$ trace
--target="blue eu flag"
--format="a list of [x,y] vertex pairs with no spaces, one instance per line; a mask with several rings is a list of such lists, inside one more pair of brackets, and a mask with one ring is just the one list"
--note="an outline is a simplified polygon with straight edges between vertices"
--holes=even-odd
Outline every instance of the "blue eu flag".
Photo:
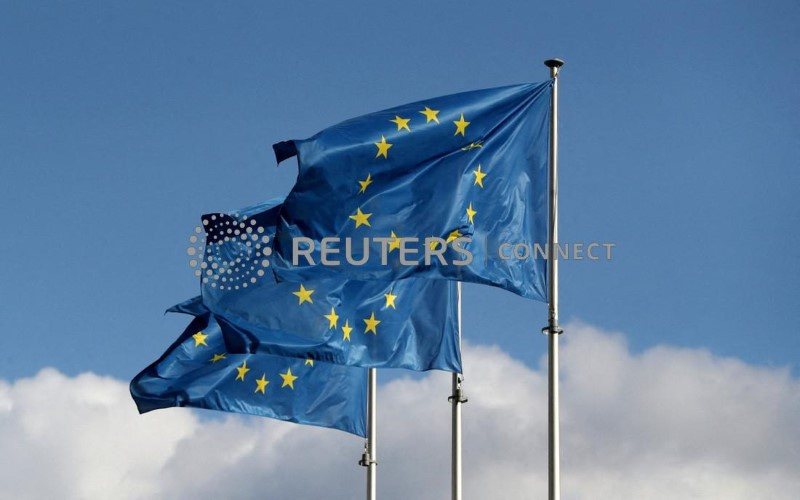
[[[426,100],[355,118],[324,130],[309,139],[284,142],[274,145],[278,161],[297,155],[299,167],[297,182],[283,204],[274,249],[274,271],[279,280],[296,281],[340,273],[352,279],[447,278],[497,286],[529,298],[546,301],[547,175],[551,81],[535,84],[525,84],[462,93]],[[339,249],[340,266],[322,266],[323,247]]]
[[363,437],[366,433],[366,399],[367,373],[366,369],[263,354],[231,354],[226,350],[217,318],[205,308],[198,297],[171,309],[171,311],[193,314],[195,318],[172,346],[156,361],[135,377],[130,384],[131,394],[141,413],[168,407],[193,407],[256,415],[305,424],[339,429]]
[[208,214],[202,217],[205,236],[204,258],[199,266],[203,302],[216,316],[230,352],[270,354],[306,358],[333,363],[366,367],[388,367],[421,370],[437,369],[461,372],[461,363],[457,324],[457,297],[455,284],[446,280],[348,281],[341,277],[276,283],[270,270],[271,244],[280,211],[280,202],[274,200],[229,214],[225,213]]

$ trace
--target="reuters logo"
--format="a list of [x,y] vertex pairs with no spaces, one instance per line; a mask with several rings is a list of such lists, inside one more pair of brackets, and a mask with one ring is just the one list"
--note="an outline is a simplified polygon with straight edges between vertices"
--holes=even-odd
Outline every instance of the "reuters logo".
[[194,275],[200,278],[204,286],[223,291],[234,291],[251,287],[264,277],[270,264],[268,258],[272,253],[269,236],[265,234],[266,230],[256,220],[245,215],[217,213],[203,216],[202,225],[194,228],[194,233],[189,238],[189,245],[186,252],[189,259],[188,265],[194,270]]

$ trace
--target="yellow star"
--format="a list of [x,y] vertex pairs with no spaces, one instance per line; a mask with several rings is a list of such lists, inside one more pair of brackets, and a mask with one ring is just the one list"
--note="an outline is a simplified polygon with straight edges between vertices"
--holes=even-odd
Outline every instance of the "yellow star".
[[388,159],[388,150],[394,144],[387,143],[385,138],[382,134],[381,141],[374,143],[378,149],[376,156],[376,158],[382,156]]
[[477,170],[472,171],[475,176],[474,184],[472,185],[478,185],[482,188],[484,187],[483,184],[483,180],[484,178],[487,174],[481,171],[481,165],[479,165],[477,169]]
[[462,151],[467,151],[478,148],[482,148],[483,146],[481,142],[472,142],[474,143],[470,143],[470,145],[461,148]]
[[211,363],[215,363],[221,360],[226,359],[226,354],[224,353],[220,353],[222,354],[214,354],[211,360],[210,361]]
[[459,120],[453,122],[457,127],[456,131],[454,135],[458,135],[459,133],[463,136],[465,136],[466,127],[471,123],[466,121],[465,121],[463,113],[462,113]]
[[369,333],[370,331],[377,336],[376,326],[382,321],[375,319],[374,311],[371,315],[371,317],[363,320],[366,324],[364,333]]
[[236,368],[238,372],[238,374],[235,380],[240,380],[244,381],[245,376],[248,371],[251,369],[247,367],[246,362],[247,361],[244,361],[242,366]]
[[348,217],[353,220],[354,220],[356,224],[356,228],[360,227],[361,225],[365,225],[371,228],[371,225],[368,220],[372,213],[363,213],[359,207],[356,214]]
[[324,315],[325,318],[329,320],[329,329],[333,329],[337,327],[339,317],[335,312],[334,308],[332,306],[331,311],[331,313],[327,315]]
[[439,110],[433,110],[426,106],[424,111],[420,111],[420,113],[426,116],[426,123],[430,122],[431,121],[435,121],[438,125],[439,121],[438,116]]
[[477,213],[477,211],[473,209],[472,204],[470,201],[469,207],[466,210],[470,224],[474,224],[474,217]]
[[298,306],[299,305],[305,302],[313,303],[311,296],[314,292],[314,290],[306,290],[302,284],[300,286],[300,290],[292,293],[299,298]]
[[286,374],[279,374],[283,380],[282,388],[288,386],[292,389],[294,389],[293,383],[298,377],[293,375],[290,368],[288,368]]
[[408,125],[410,119],[406,119],[399,117],[401,116],[396,116],[394,120],[389,120],[397,125],[397,131],[401,131],[399,130],[405,129],[410,132],[410,129]]
[[458,229],[456,229],[449,234],[446,240],[446,243],[449,243],[462,236]]
[[314,360],[309,358],[310,359],[306,359],[304,365],[313,367],[314,365]]
[[371,178],[371,174],[368,173],[368,175],[366,179],[362,181],[358,181],[359,185],[360,184],[361,188],[358,193],[365,193],[365,192],[367,188],[372,182]]
[[389,293],[385,294],[384,294],[386,301],[385,307],[387,310],[390,306],[391,307],[396,310],[395,300],[397,297],[397,295],[393,295],[390,289]]
[[391,238],[389,242],[389,252],[400,248],[401,244],[401,238],[397,237],[394,231],[391,231]]
[[345,324],[342,328],[343,334],[343,340],[351,341],[350,334],[353,328],[349,326],[349,322],[350,321],[346,320]]
[[201,345],[203,345],[207,346],[205,339],[209,336],[200,331],[195,334],[191,337],[194,339],[195,343],[195,347],[197,347]]
[[269,381],[265,379],[265,374],[262,374],[262,375],[261,379],[256,380],[257,388],[256,386],[255,393],[260,392],[265,395],[265,391],[266,387],[269,383]]

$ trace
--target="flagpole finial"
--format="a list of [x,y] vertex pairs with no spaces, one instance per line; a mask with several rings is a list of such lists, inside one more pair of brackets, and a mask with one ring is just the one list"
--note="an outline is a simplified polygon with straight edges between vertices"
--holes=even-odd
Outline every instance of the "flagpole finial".
[[563,60],[556,58],[552,59],[549,59],[545,61],[544,62],[545,65],[550,68],[559,68],[565,64]]

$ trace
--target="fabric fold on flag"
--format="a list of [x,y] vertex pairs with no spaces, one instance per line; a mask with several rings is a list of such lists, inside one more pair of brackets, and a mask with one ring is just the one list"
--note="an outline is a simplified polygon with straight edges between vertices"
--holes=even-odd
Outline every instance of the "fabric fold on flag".
[[[278,162],[296,154],[299,168],[298,180],[284,202],[273,248],[273,272],[278,280],[297,282],[337,275],[359,280],[396,280],[410,277],[467,281],[501,287],[527,298],[546,301],[547,193],[551,81],[467,92],[425,100],[354,118],[324,130],[306,140],[285,141],[274,146]],[[323,244],[329,248],[338,242],[338,266],[323,265]],[[352,240],[349,254],[344,246],[347,239]]]
[[193,320],[173,345],[157,360],[136,376],[130,384],[130,391],[140,413],[168,407],[191,407],[255,415],[304,424],[339,429],[362,437],[366,436],[366,405],[367,369],[264,354],[232,354],[226,350],[217,317],[205,308],[198,297],[174,307],[169,310],[195,315]]
[[[276,283],[269,269],[271,248],[281,207],[279,199],[229,213],[206,214],[201,218],[205,234],[204,258],[200,266],[203,305],[214,313],[230,353],[261,353],[304,358],[353,366],[402,368],[420,371],[435,369],[457,372],[462,370],[457,321],[457,292],[455,283],[445,280],[356,281],[337,276],[321,279]],[[180,308],[192,308],[188,303]]]

